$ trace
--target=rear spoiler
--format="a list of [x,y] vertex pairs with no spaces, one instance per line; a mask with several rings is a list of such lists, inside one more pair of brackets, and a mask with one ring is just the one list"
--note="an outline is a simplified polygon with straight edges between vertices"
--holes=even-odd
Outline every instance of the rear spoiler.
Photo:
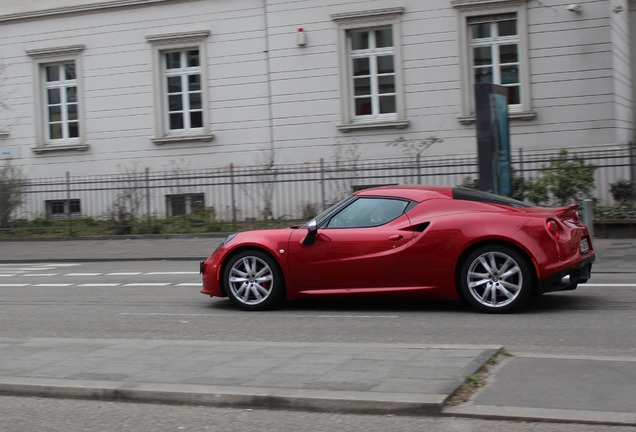
[[577,211],[579,207],[578,204],[573,204],[568,206],[557,209],[556,212],[557,217],[558,217],[563,220],[570,219],[572,219],[579,220]]

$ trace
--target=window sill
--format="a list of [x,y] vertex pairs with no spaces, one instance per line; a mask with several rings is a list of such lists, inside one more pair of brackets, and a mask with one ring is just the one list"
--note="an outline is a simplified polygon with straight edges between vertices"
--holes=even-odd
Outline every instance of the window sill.
[[[517,112],[509,113],[508,120],[530,120],[535,119],[537,115],[535,111],[528,111],[524,112]],[[475,117],[472,113],[471,115],[459,115],[457,118],[460,123],[465,124],[471,124],[475,122]]]
[[337,129],[343,132],[348,132],[352,130],[366,129],[389,128],[403,129],[409,126],[409,121],[388,121],[386,122],[360,123],[341,124],[337,126]]
[[89,146],[88,144],[68,144],[66,145],[49,145],[38,147],[32,147],[32,151],[37,154],[50,153],[48,152],[77,151],[84,151],[88,150]]
[[214,134],[204,134],[202,135],[194,135],[174,136],[170,136],[158,138],[154,138],[151,140],[154,144],[159,145],[186,142],[211,142],[214,138]]

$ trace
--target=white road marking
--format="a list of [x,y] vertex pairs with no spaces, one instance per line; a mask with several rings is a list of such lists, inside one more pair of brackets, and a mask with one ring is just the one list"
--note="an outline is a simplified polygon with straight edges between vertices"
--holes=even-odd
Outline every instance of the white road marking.
[[40,271],[55,270],[55,268],[51,267],[27,267],[19,269],[22,271]]
[[122,286],[166,286],[171,285],[171,283],[129,283]]
[[602,284],[590,283],[587,283],[579,285],[579,288],[583,287],[636,287],[636,283],[610,283]]
[[144,274],[146,275],[194,275],[199,274],[199,272],[185,271],[175,271],[171,272],[148,272]]
[[202,283],[180,283],[176,285],[179,286],[202,286]]
[[64,274],[64,276],[98,276],[103,274],[101,273],[66,273],[68,274]]
[[141,272],[119,272],[115,273],[107,273],[104,275],[111,276],[131,276],[140,275],[143,273]]
[[[400,318],[400,315],[328,315],[320,315],[298,314],[286,314],[282,316],[297,318],[316,318],[320,319],[329,318],[339,318],[354,319],[361,318],[365,319],[374,318],[380,318],[384,319],[389,318],[393,319]],[[120,316],[155,316],[178,317],[190,317],[201,316],[205,317],[218,316],[224,316],[221,314],[187,314],[165,313],[119,313]]]
[[24,274],[20,276],[25,277],[50,277],[57,276],[60,274],[56,273],[44,273],[40,274],[35,273],[31,274]]
[[0,284],[0,287],[23,287],[28,286],[31,284]]
[[199,316],[203,316],[207,317],[212,316],[220,316],[220,314],[185,314],[165,313],[120,313],[117,315],[122,316],[159,316],[178,317],[189,316],[187,317]]
[[72,284],[54,283],[47,283],[43,284],[36,284],[32,286],[39,287],[66,287],[74,285]]
[[0,277],[10,277],[17,276],[17,274],[0,274]]
[[121,286],[121,284],[119,283],[87,283],[83,284],[80,284],[76,286],[83,287],[112,287]]

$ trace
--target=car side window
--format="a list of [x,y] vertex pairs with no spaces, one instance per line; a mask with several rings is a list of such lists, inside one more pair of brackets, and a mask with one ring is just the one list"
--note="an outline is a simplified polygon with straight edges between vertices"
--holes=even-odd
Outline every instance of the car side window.
[[326,226],[328,228],[359,228],[380,226],[389,222],[395,219],[404,213],[410,202],[406,200],[376,197],[360,197],[332,217]]

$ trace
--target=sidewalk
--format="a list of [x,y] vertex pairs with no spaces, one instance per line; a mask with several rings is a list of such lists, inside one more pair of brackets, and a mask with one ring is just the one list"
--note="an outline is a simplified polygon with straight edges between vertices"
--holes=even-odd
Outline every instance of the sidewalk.
[[429,346],[376,344],[354,344],[183,341],[42,339],[20,340],[0,339],[0,394],[203,405],[300,409],[320,411],[396,414],[439,414],[446,399],[472,374],[499,351],[500,347]]
[[[457,406],[447,406],[447,401],[466,379],[482,368],[503,347],[493,346],[435,346],[392,344],[340,344],[141,340],[25,339],[0,339],[0,394],[223,406],[256,407],[384,414],[443,415],[538,421],[562,421],[598,424],[636,425],[636,357],[545,356],[534,352],[499,356],[498,365],[490,370],[487,385],[474,394],[468,402]],[[222,238],[103,239],[64,241],[0,241],[0,263],[33,262],[116,260],[190,260],[194,263],[208,254]],[[593,244],[598,255],[592,273],[636,273],[636,239],[596,239]]]

